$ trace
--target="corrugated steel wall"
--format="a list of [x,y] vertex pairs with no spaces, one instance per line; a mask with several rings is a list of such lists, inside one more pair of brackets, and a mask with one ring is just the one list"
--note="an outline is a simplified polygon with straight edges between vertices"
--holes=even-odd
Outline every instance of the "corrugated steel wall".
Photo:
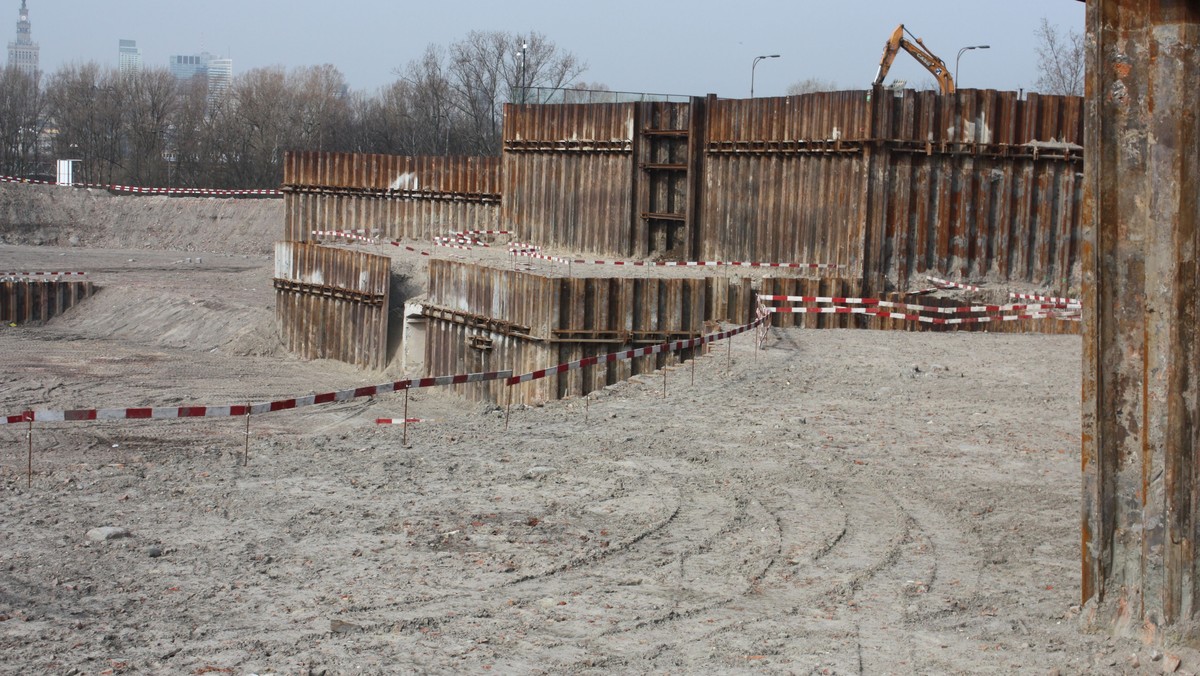
[[[429,293],[424,310],[427,319],[427,370],[432,374],[509,369],[520,374],[610,352],[702,335],[707,321],[744,323],[754,310],[749,280],[714,277],[700,279],[574,278],[553,277],[445,260],[430,260]],[[517,386],[511,394],[502,382],[462,389],[467,396],[501,402],[532,402],[579,396],[640,373],[651,372],[682,357],[669,355],[655,355],[554,375]],[[730,318],[731,307],[738,317]]]
[[387,363],[387,323],[390,287],[390,257],[339,249],[303,242],[275,242],[275,259],[276,314],[284,344],[291,351],[306,359],[328,358],[343,361],[367,368],[382,369]]
[[549,247],[611,255],[628,255],[632,250],[631,237],[637,181],[634,160],[634,113],[637,104],[507,105],[505,109],[503,156],[503,203],[500,226],[515,233],[518,239]]
[[875,153],[865,156],[871,180],[868,196],[865,277],[872,289],[905,288],[928,271],[974,281],[1018,281],[1052,288],[1063,294],[1076,294],[1080,284],[1079,251],[1081,221],[1083,108],[1081,98],[1031,95],[1022,100],[1016,92],[965,89],[950,97],[931,92],[904,91],[900,97],[884,91],[874,102]]
[[311,240],[313,230],[365,230],[369,235],[392,239],[426,239],[452,231],[496,229],[498,223],[500,196],[500,157],[409,157],[340,153],[295,152],[286,154],[283,190],[285,194],[285,239],[292,241]]
[[0,322],[21,324],[46,321],[94,294],[95,288],[91,281],[27,280],[0,280]]
[[897,94],[881,88],[874,91],[828,92],[789,97],[740,100],[696,99],[687,104],[642,104],[510,106],[506,109],[503,224],[521,238],[552,248],[605,255],[688,258],[841,264],[840,275],[864,279],[864,292],[883,293],[929,271],[981,281],[1019,281],[1052,287],[1064,294],[1077,289],[1082,125],[1082,99],[966,89],[951,96],[909,90]]
[[[855,287],[854,295],[879,296],[909,289],[927,273],[970,281],[1017,282],[1050,290],[1053,295],[1077,295],[1079,283],[1082,113],[1081,99],[965,89],[953,95],[874,89],[746,100],[694,99],[687,103],[512,105],[506,107],[503,158],[422,158],[316,153],[289,153],[286,166],[287,239],[306,240],[313,230],[360,230],[390,238],[424,239],[453,230],[508,229],[519,239],[562,251],[620,257],[834,264],[840,269],[788,271],[792,277],[837,277],[817,287]],[[684,282],[665,282],[669,291],[601,289],[595,281],[582,282],[586,289],[562,290],[576,281],[524,281],[520,272],[479,270],[479,278],[455,279],[446,295],[449,322],[460,322],[432,340],[468,340],[462,326],[487,326],[488,319],[523,325],[549,341],[551,330],[593,330],[601,315],[573,327],[561,317],[527,315],[494,275],[505,273],[542,306],[576,312],[578,299],[667,294],[666,306],[683,312],[687,302],[670,300]],[[516,369],[545,366],[545,357],[531,358],[519,333],[471,348]],[[427,359],[432,373],[481,368],[448,342],[446,356]],[[554,386],[565,393],[578,389],[571,378],[596,379],[577,373]],[[801,320],[816,325],[840,325],[842,318],[814,317]],[[605,281],[611,288],[650,283]],[[474,298],[486,288],[488,303]]]

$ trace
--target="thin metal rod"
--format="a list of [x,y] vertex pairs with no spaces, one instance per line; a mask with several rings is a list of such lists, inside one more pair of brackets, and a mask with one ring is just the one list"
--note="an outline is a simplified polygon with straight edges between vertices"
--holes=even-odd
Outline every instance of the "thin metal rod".
[[28,450],[27,461],[27,489],[31,488],[32,466],[32,442],[33,416],[31,411],[27,413],[28,424],[27,435]]
[[409,392],[408,388],[405,388],[404,407],[402,427],[403,432],[402,439],[402,444],[407,446],[407,436],[408,414]]
[[667,397],[667,369],[664,365],[663,372],[663,398],[666,399]]
[[509,430],[509,419],[510,417],[512,400],[514,396],[514,388],[511,384],[508,388],[508,394],[505,415],[505,430]]
[[587,422],[589,418],[590,410],[590,394],[585,396],[585,422]]
[[727,345],[727,375],[731,374],[731,364],[732,358],[731,354],[732,348],[732,337],[726,339]]
[[695,385],[696,362],[699,356],[693,348],[693,352],[691,362],[691,385]]
[[251,405],[248,401],[246,408],[245,425],[245,442],[243,460],[243,466],[248,466],[248,454],[250,434],[250,427]]

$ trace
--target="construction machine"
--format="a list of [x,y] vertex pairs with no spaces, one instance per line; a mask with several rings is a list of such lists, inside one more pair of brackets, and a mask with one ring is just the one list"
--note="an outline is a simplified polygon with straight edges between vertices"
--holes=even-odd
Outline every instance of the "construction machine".
[[[921,39],[913,35],[901,24],[895,30],[887,42],[880,63],[873,85],[881,85],[900,49],[907,52],[933,74],[938,83],[942,94],[955,93],[955,83],[944,61],[931,52],[925,45]],[[906,33],[912,40],[905,37]]]

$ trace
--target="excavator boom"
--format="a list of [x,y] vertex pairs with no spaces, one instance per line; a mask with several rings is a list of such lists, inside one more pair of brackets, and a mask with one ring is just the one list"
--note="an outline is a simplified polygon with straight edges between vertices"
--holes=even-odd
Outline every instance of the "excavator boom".
[[879,66],[873,85],[878,85],[882,84],[898,53],[902,49],[908,53],[931,73],[937,81],[942,94],[955,93],[955,83],[944,61],[931,52],[924,44],[922,40],[913,36],[915,43],[905,38],[905,34],[911,35],[902,23],[895,30],[887,42]]

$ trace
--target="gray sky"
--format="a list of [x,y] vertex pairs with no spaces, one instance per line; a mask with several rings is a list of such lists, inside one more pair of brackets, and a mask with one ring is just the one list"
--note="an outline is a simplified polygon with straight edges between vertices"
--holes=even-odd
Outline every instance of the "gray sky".
[[[1034,34],[1042,17],[1063,29],[1084,31],[1084,4],[1073,0],[919,0],[844,0],[836,2],[806,0],[664,1],[429,0],[420,3],[391,0],[344,0],[340,2],[311,2],[304,0],[28,0],[34,40],[40,44],[42,71],[51,72],[66,63],[92,61],[116,66],[118,39],[136,39],[147,66],[166,66],[170,55],[207,51],[234,59],[235,75],[257,66],[334,64],[356,90],[372,91],[395,79],[395,70],[421,55],[428,44],[449,45],[472,30],[537,31],[589,64],[581,79],[620,91],[748,97],[754,56],[779,53],[781,58],[760,62],[755,73],[755,93],[759,96],[783,95],[790,84],[812,77],[833,81],[845,89],[866,88],[874,77],[884,42],[896,25],[903,23],[953,70],[959,47],[988,43],[992,48],[963,53],[959,71],[960,87],[1028,90],[1037,78]],[[933,79],[909,55],[899,55],[889,77],[915,85]],[[0,34],[5,42],[14,38],[20,0],[0,0]]]

